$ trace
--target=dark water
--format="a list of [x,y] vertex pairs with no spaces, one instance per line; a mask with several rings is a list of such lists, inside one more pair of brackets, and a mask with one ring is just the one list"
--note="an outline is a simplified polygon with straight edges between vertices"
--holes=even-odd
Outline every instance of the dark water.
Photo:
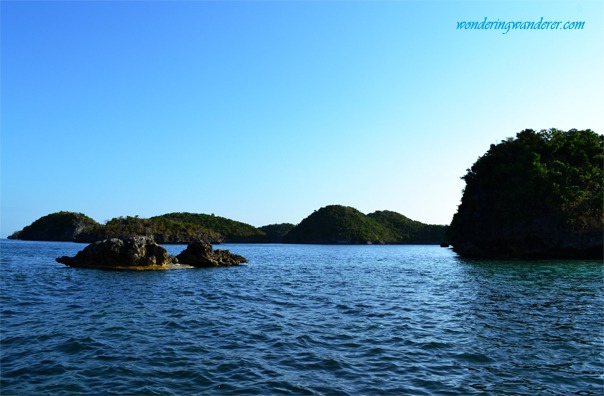
[[[462,261],[449,250],[430,246],[353,246],[229,245],[221,247],[250,258],[250,265],[231,268],[138,272],[119,272],[68,268],[54,262],[55,257],[75,254],[83,244],[2,241],[1,246],[1,395],[70,395],[74,394],[167,395],[281,395],[438,395],[505,394],[603,395],[604,389],[604,267],[601,262],[539,262],[529,263]],[[184,246],[169,246],[170,253],[178,253]]]

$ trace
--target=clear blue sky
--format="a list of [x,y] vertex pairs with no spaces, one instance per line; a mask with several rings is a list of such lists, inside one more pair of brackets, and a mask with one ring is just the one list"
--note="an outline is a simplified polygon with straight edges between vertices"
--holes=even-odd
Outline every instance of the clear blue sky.
[[[298,223],[315,209],[331,204],[350,205],[366,213],[388,209],[426,223],[448,224],[461,200],[464,171],[493,144],[527,128],[590,128],[603,134],[604,50],[604,2],[574,0],[565,2],[305,1],[66,1],[1,1],[1,234],[2,238],[44,215],[61,210],[82,212],[101,222],[117,216],[136,215],[147,217],[177,211],[212,213],[259,226],[284,222]],[[583,30],[457,30],[457,21],[481,21],[486,17],[491,21],[586,21]]]

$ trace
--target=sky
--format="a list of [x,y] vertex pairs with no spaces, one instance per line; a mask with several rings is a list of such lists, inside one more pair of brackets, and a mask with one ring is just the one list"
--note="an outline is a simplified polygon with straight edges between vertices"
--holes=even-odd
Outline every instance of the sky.
[[[1,33],[0,96],[0,152],[1,158],[0,237],[5,237],[47,214],[63,210],[84,213],[100,222],[119,216],[149,217],[172,212],[211,213],[258,226],[287,222],[297,224],[315,210],[330,204],[350,205],[365,213],[388,209],[428,224],[448,224],[461,201],[464,172],[493,145],[525,129],[590,129],[604,134],[602,95],[604,91],[604,1],[525,2],[389,1],[5,1],[0,2]],[[485,21],[584,21],[584,29],[530,30],[457,29],[458,21]]]

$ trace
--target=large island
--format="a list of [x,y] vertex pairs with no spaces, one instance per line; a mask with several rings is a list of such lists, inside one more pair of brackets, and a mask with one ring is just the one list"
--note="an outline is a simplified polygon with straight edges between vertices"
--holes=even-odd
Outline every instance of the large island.
[[465,257],[491,258],[538,259],[552,258],[603,259],[604,222],[603,205],[604,194],[603,187],[604,136],[589,130],[575,130],[563,131],[551,129],[541,131],[525,130],[517,134],[516,138],[510,138],[490,147],[487,153],[478,159],[463,178],[466,184],[461,203],[449,229],[449,240],[455,252]]

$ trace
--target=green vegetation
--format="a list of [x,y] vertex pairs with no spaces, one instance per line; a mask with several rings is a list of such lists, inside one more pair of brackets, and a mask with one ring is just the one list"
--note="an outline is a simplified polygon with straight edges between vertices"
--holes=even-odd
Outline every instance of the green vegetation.
[[104,230],[104,234],[106,238],[125,238],[135,236],[152,236],[157,243],[169,244],[174,243],[187,243],[193,239],[203,239],[213,243],[219,243],[223,241],[222,235],[215,231],[201,226],[197,224],[181,222],[160,217],[156,217],[148,219],[127,216],[129,217],[120,217],[109,220],[105,225]]
[[266,241],[266,234],[253,226],[224,218],[210,215],[183,213],[175,213],[149,218],[142,218],[129,216],[113,218],[104,224],[100,224],[81,213],[59,212],[42,217],[23,229],[12,234],[9,239],[60,241],[92,242],[109,238],[119,238],[123,239],[135,236],[151,236],[157,243],[168,244],[178,243],[183,244],[188,243],[193,239],[202,239],[211,243],[232,242],[255,242]]
[[151,220],[166,220],[188,225],[193,226],[202,227],[218,233],[223,236],[224,242],[231,243],[245,243],[262,242],[266,240],[266,234],[254,226],[222,217],[212,215],[188,213],[173,213],[151,218]]
[[475,257],[602,257],[602,232],[604,224],[603,206],[604,160],[604,136],[589,130],[571,130],[567,132],[554,129],[539,131],[525,130],[517,134],[516,139],[507,139],[496,145],[492,145],[487,153],[478,159],[463,178],[467,184],[461,202],[449,229],[449,239],[455,251],[464,256]]
[[422,223],[418,221],[412,220],[401,214],[391,211],[377,211],[366,215],[372,218],[389,230],[390,236],[390,243],[428,244],[443,243],[446,239],[446,231],[447,227],[443,225],[430,225]]
[[86,241],[95,240],[95,235],[102,226],[91,218],[81,213],[61,211],[47,215],[35,221],[31,225],[24,227],[22,231],[17,231],[10,236],[9,239],[53,241]]
[[306,218],[297,226],[292,229],[283,239],[286,243],[342,244],[396,244],[415,243],[438,244],[444,241],[444,226],[432,226],[411,220],[395,212],[383,211],[366,215],[353,208],[339,205],[332,205],[320,209]]
[[298,225],[291,230],[284,238],[284,242],[289,243],[332,244],[357,244],[384,243],[387,238],[387,230],[374,220],[366,216],[354,208],[337,205],[330,205],[316,211],[306,218]]
[[294,228],[294,225],[290,223],[283,223],[279,224],[274,224],[263,226],[258,228],[266,234],[266,242],[271,243],[282,243],[284,237],[290,230]]
[[171,213],[146,219],[135,217],[118,217],[101,224],[81,213],[59,212],[42,217],[23,229],[12,234],[10,239],[90,242],[110,237],[152,236],[157,243],[187,243],[194,239],[202,239],[214,243],[226,242],[243,243],[392,244],[452,244],[455,251],[464,257],[505,258],[602,258],[604,250],[604,136],[589,130],[526,130],[491,147],[462,177],[466,184],[461,202],[450,226],[424,224],[392,211],[378,211],[366,215],[351,207],[332,205],[317,210],[295,226],[291,224],[272,224],[260,228],[212,214]]
[[188,213],[171,213],[150,218],[130,217],[117,217],[100,224],[81,213],[61,212],[45,216],[9,237],[15,239],[91,242],[109,238],[119,238],[123,239],[135,236],[151,236],[157,243],[164,244],[188,243],[194,239],[202,239],[214,244],[223,242],[232,243],[310,243],[333,244],[437,244],[443,242],[445,226],[428,225],[415,221],[395,212],[387,211],[380,211],[366,215],[353,208],[337,205],[320,208],[296,226],[288,223],[267,225],[259,228],[240,222],[214,215]]

